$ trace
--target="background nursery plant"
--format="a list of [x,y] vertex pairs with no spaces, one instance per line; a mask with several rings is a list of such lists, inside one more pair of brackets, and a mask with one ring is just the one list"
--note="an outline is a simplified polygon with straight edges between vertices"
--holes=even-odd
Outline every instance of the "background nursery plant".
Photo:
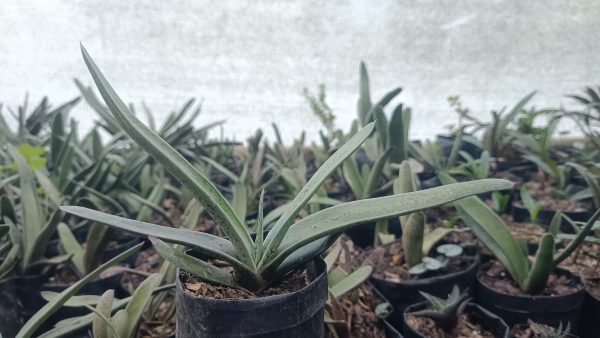
[[[226,238],[180,229],[167,228],[119,217],[80,207],[61,207],[65,212],[99,222],[126,231],[151,236],[154,246],[165,258],[201,280],[220,285],[232,286],[237,285],[251,291],[262,291],[280,278],[323,252],[341,231],[358,223],[410,213],[471,195],[510,187],[511,183],[501,180],[488,180],[461,183],[428,190],[351,202],[319,211],[294,223],[296,216],[320,187],[326,177],[357,149],[374,130],[374,123],[367,124],[338,149],[317,171],[290,203],[267,236],[263,238],[262,205],[259,205],[256,240],[250,237],[248,230],[231,206],[211,182],[154,132],[140,122],[119,98],[84,49],[82,49],[85,61],[109,109],[124,131],[154,158],[191,190],[215,221]],[[205,260],[191,256],[173,248],[168,243],[183,244],[204,257],[225,261],[232,269],[231,274]]]

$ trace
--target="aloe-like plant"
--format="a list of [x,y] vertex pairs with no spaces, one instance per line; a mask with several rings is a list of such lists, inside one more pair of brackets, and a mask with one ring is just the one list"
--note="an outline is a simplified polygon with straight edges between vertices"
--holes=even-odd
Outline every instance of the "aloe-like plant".
[[[545,288],[547,281],[554,268],[573,253],[583,242],[592,229],[595,222],[600,216],[600,209],[598,209],[582,228],[575,238],[563,249],[555,255],[555,243],[562,219],[561,214],[557,212],[554,216],[548,230],[540,240],[537,252],[532,264],[530,264],[527,253],[515,239],[502,219],[477,197],[469,197],[454,203],[460,217],[473,232],[490,250],[524,292],[531,294],[537,294]],[[457,181],[446,173],[439,173],[440,180],[445,184],[452,184]]]
[[[163,227],[131,220],[76,206],[61,207],[65,212],[115,227],[125,231],[152,236],[154,245],[163,257],[203,280],[222,285],[237,285],[253,291],[262,290],[284,275],[317,256],[326,249],[339,233],[357,223],[392,217],[415,212],[471,195],[488,191],[509,188],[512,184],[503,180],[491,180],[462,183],[430,190],[352,202],[332,207],[311,215],[295,223],[296,216],[309,201],[330,173],[358,148],[374,129],[374,123],[368,124],[359,131],[322,165],[289,205],[265,238],[262,234],[262,212],[259,207],[258,229],[256,239],[252,241],[247,228],[237,216],[230,205],[211,182],[154,132],[139,121],[117,95],[84,48],[82,48],[83,57],[101,94],[114,117],[125,132],[184,184],[190,188],[227,238],[221,238],[204,233]],[[219,259],[231,265],[233,272],[229,273],[203,260],[198,259],[174,249],[165,242],[182,244],[212,259]]]
[[457,325],[459,316],[462,314],[470,298],[467,290],[461,293],[458,287],[455,285],[446,299],[440,298],[420,291],[419,293],[425,298],[430,308],[410,313],[411,316],[428,318],[432,320],[441,328],[449,331]]
[[[57,207],[56,202],[60,203],[63,199],[41,198],[38,182],[47,195],[53,195],[56,189],[47,177],[42,174],[35,175],[28,163],[14,146],[8,144],[8,152],[16,163],[18,175],[18,186],[20,198],[16,204],[14,198],[10,198],[13,194],[6,193],[0,196],[0,207],[2,222],[11,228],[10,236],[11,248],[9,256],[13,264],[18,264],[18,273],[26,273],[35,268],[47,264],[56,264],[66,260],[69,256],[62,256],[49,258],[45,258],[45,251],[50,240],[63,216],[62,212]],[[13,191],[15,187],[5,186],[4,190]],[[9,264],[7,259],[4,263]]]
[[[423,212],[419,212],[399,217],[402,229],[402,245],[406,264],[410,268],[409,272],[416,275],[426,273],[424,272],[438,270],[446,265],[449,258],[459,256],[463,251],[461,246],[450,244],[444,245],[438,248],[438,252],[441,256],[438,258],[427,257],[433,246],[452,230],[444,227],[437,228],[427,233],[425,231],[425,216]],[[417,178],[412,171],[411,164],[407,161],[403,161],[400,165],[398,178],[394,182],[394,193],[399,194],[411,193],[417,191]]]

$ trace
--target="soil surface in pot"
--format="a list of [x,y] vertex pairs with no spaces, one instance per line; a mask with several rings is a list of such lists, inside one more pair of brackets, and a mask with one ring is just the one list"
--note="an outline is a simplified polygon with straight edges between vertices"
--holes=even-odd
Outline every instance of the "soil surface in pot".
[[525,183],[526,186],[533,199],[541,205],[543,209],[557,210],[565,212],[583,212],[589,209],[585,204],[567,199],[555,198],[554,193],[555,188],[546,180],[545,181],[537,175],[533,180]]
[[488,331],[481,325],[472,320],[467,314],[464,313],[459,316],[457,326],[450,331],[447,331],[437,326],[434,321],[429,318],[413,316],[408,316],[406,320],[409,325],[423,336],[435,338],[495,338],[494,334]]
[[537,224],[531,223],[522,223],[514,222],[511,216],[503,216],[503,218],[510,231],[516,239],[525,240],[529,244],[538,244],[540,239],[546,231],[543,227]]
[[186,290],[200,297],[206,298],[217,299],[237,300],[246,299],[251,299],[275,295],[290,293],[300,290],[310,284],[310,280],[306,269],[299,271],[295,271],[287,275],[280,281],[276,283],[264,290],[257,293],[249,291],[240,287],[232,287],[210,284],[199,279],[193,275],[183,271],[181,273],[181,279]]
[[[484,271],[481,275],[481,280],[489,287],[499,292],[511,295],[522,296],[529,296],[520,289],[518,285],[511,277],[500,262],[494,261],[489,266],[483,267]],[[549,278],[546,286],[539,296],[552,296],[569,294],[575,292],[583,286],[578,281],[571,279],[563,275],[559,275],[552,273]]]
[[[522,324],[515,326],[512,332],[514,338],[541,338],[554,337],[555,329],[550,326],[543,324],[537,323],[530,320],[527,324]],[[565,336],[568,337],[574,337],[576,336],[570,335]]]
[[[355,292],[345,295],[337,301],[343,312],[344,320],[347,322],[344,324],[350,327],[350,337],[363,337],[386,338],[385,330],[380,320],[374,312],[375,307],[383,302],[374,293],[372,287],[366,284],[362,284]],[[334,333],[330,331],[328,326],[325,326],[326,332],[325,337],[330,338],[337,337]]]
[[436,276],[446,275],[451,273],[463,271],[469,268],[474,263],[474,256],[462,255],[457,257],[451,258],[446,266],[436,271],[421,275],[413,275],[409,273],[409,268],[405,263],[404,253],[400,240],[386,245],[364,252],[359,259],[360,264],[368,264],[373,266],[373,276],[385,279],[394,282],[400,282],[404,280],[413,280],[421,278],[428,278]]
[[587,285],[587,289],[595,298],[600,299],[600,244],[594,244],[586,243],[581,246],[578,252],[577,251],[559,265],[571,271],[579,274],[586,279]]

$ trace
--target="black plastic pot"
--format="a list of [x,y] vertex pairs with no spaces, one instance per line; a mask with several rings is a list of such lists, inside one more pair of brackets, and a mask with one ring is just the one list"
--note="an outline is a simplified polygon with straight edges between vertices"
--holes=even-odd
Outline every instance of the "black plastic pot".
[[[482,149],[472,142],[468,140],[473,138],[468,135],[464,135],[461,143],[460,150],[464,151],[475,158],[479,158],[482,152]],[[436,137],[436,141],[440,144],[442,149],[442,153],[445,157],[449,156],[454,145],[455,140],[456,136],[452,135],[451,136],[438,134]]]
[[21,309],[19,303],[15,281],[16,280],[12,275],[0,281],[0,336],[7,338],[11,338],[15,337],[19,330],[23,325],[23,319],[21,316]]
[[578,324],[578,318],[585,296],[585,283],[579,276],[561,268],[556,268],[554,272],[560,275],[565,275],[581,284],[581,288],[572,293],[558,296],[533,296],[511,295],[499,292],[491,288],[482,282],[480,278],[483,268],[477,276],[477,284],[476,291],[478,303],[487,309],[504,319],[508,325],[512,326],[516,324],[523,323],[530,319],[536,322],[553,326],[558,326],[562,321],[563,325],[569,322],[573,331],[577,332]]
[[[511,213],[515,222],[531,222],[528,210],[521,203],[517,201],[512,203]],[[536,223],[546,227],[549,226],[557,210],[545,209],[541,209],[538,214]],[[576,212],[562,212],[574,221],[586,222],[591,216],[590,210],[586,211]],[[560,230],[563,233],[574,233],[573,229],[566,219],[562,218]]]
[[524,181],[528,181],[538,170],[537,165],[531,161],[521,158],[516,161],[510,161],[503,158],[496,159],[496,172],[509,172],[514,175],[520,178]]
[[40,291],[43,290],[43,285],[48,281],[49,277],[53,272],[53,269],[48,270],[38,274],[24,275],[15,277],[15,284],[18,298],[21,305],[22,316],[27,320],[41,308],[46,302],[40,295]]
[[[399,283],[373,276],[370,279],[371,283],[376,287],[379,292],[385,296],[400,314],[410,305],[424,301],[424,299],[419,292],[420,291],[439,297],[446,297],[450,294],[455,284],[462,290],[469,288],[473,291],[476,275],[480,265],[480,258],[477,252],[473,263],[465,270],[444,275],[420,279],[403,281]],[[394,326],[398,328],[402,327],[402,316],[395,316],[387,320]]]
[[[471,320],[482,326],[482,328],[492,333],[496,338],[508,338],[510,331],[508,326],[501,318],[476,304],[470,303],[466,307],[464,313],[468,315]],[[406,318],[412,313],[425,309],[429,306],[427,302],[423,302],[411,305],[404,310],[404,321],[403,332],[405,338],[427,338],[407,323]]]
[[300,337],[322,337],[324,333],[323,309],[328,297],[328,288],[325,262],[320,257],[304,265],[312,282],[302,289],[291,293],[244,300],[223,300],[204,298],[199,297],[185,290],[182,284],[179,269],[178,273],[176,293],[177,311],[177,337],[267,337],[271,338],[280,337],[285,338]]
[[597,338],[600,334],[600,299],[596,298],[587,291],[586,292],[584,303],[582,308],[581,315],[579,320],[580,324],[579,335],[583,338]]
[[[374,243],[375,236],[376,222],[369,222],[349,228],[350,229],[345,230],[346,235],[351,239],[356,246],[363,248],[372,247]],[[390,233],[396,235],[396,238],[400,238],[402,233],[400,223],[398,218],[391,218],[389,221],[388,229]]]

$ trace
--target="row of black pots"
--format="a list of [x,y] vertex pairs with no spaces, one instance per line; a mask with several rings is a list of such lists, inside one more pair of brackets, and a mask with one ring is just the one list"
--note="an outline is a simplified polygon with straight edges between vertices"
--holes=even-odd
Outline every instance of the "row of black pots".
[[[521,223],[531,222],[529,211],[525,208],[521,202],[512,202],[511,214],[514,221]],[[549,226],[557,210],[547,209],[541,209],[537,216],[536,223],[545,227]],[[591,209],[583,211],[566,211],[562,213],[574,221],[583,222],[587,221],[592,215]],[[563,218],[561,222],[560,231],[563,233],[574,233],[574,230],[568,221]]]
[[[484,284],[481,280],[480,260],[476,259],[470,267],[466,270],[441,276],[399,282],[393,282],[373,276],[371,282],[390,302],[396,310],[402,312],[412,305],[424,301],[418,290],[440,297],[446,297],[455,284],[462,290],[468,288],[475,291],[476,303],[502,318],[511,326],[525,322],[529,319],[555,327],[562,323],[569,322],[573,331],[577,332],[580,320],[580,313],[586,296],[585,283],[580,277],[564,269],[557,268],[555,272],[560,275],[566,275],[581,286],[575,293],[558,296],[514,296],[498,292]],[[600,301],[588,295],[584,312],[585,316],[599,316]],[[400,329],[403,325],[402,318],[396,316],[387,320],[395,327]],[[598,331],[597,323],[583,316],[580,321],[584,321],[588,325],[595,325]],[[586,331],[583,327],[581,331],[583,337]]]

